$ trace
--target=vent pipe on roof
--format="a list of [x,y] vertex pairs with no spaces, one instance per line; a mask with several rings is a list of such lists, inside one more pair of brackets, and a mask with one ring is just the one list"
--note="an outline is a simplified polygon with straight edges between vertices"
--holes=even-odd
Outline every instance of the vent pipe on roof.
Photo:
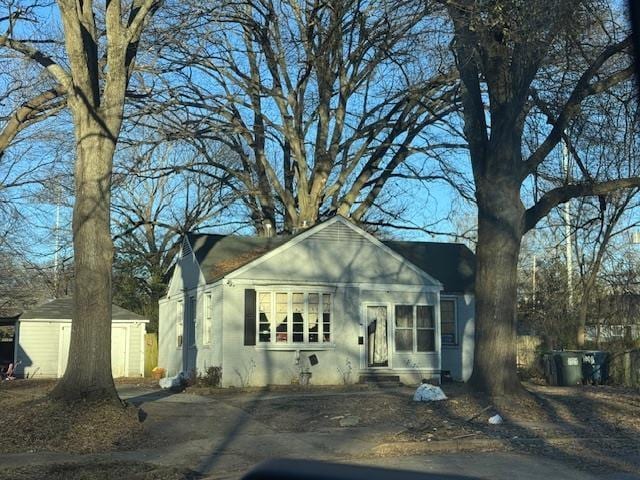
[[274,231],[273,226],[270,220],[264,220],[263,223],[263,235],[268,238],[273,236],[274,235]]

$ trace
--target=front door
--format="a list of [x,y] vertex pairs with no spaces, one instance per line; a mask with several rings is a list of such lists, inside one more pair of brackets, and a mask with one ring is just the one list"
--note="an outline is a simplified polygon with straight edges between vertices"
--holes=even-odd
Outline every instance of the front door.
[[367,305],[365,311],[366,318],[365,345],[366,364],[367,368],[380,368],[389,367],[388,322],[388,307],[385,305]]

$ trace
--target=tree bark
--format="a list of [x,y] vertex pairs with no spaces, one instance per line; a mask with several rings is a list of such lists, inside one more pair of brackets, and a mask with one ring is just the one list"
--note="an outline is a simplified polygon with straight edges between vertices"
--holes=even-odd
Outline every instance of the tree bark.
[[75,168],[75,200],[73,212],[73,234],[75,273],[72,331],[67,369],[52,393],[53,397],[69,401],[83,398],[91,400],[106,399],[119,402],[111,371],[111,322],[112,312],[111,289],[111,270],[113,259],[113,246],[110,228],[110,208],[112,159],[115,149],[115,139],[105,136],[102,129],[95,120],[88,120],[85,116],[85,121],[79,121],[76,126],[77,156]]
[[[497,182],[479,181],[477,185],[478,211],[478,240],[476,254],[475,298],[476,304],[476,345],[481,347],[475,349],[473,373],[469,382],[476,390],[496,395],[516,394],[522,391],[517,375],[516,360],[517,265],[523,231],[523,218],[524,210],[519,195],[519,190],[513,181],[501,181]],[[500,183],[500,188],[495,188],[496,183]]]

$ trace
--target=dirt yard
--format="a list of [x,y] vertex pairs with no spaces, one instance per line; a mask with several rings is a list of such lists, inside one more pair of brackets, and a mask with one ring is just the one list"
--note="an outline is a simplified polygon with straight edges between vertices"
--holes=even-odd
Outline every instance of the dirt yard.
[[[608,474],[614,471],[637,473],[640,469],[640,395],[634,390],[600,386],[565,388],[526,384],[527,394],[515,399],[491,399],[474,395],[462,384],[443,384],[448,400],[428,403],[412,402],[414,388],[405,387],[381,388],[363,385],[343,387],[277,387],[266,389],[227,389],[189,388],[170,403],[153,401],[155,383],[130,381],[119,384],[121,389],[133,389],[139,400],[150,416],[145,422],[136,407],[121,408],[108,405],[80,403],[64,406],[47,401],[46,394],[54,384],[49,381],[17,381],[0,383],[0,409],[5,413],[0,441],[0,452],[10,453],[51,451],[83,453],[108,452],[130,452],[142,448],[171,448],[181,442],[209,441],[207,435],[218,436],[223,445],[226,441],[220,424],[222,411],[228,411],[229,431],[234,431],[234,418],[247,417],[252,424],[246,442],[254,435],[270,436],[269,432],[282,432],[282,437],[322,433],[328,440],[337,435],[366,441],[371,456],[391,457],[452,452],[507,451],[540,455],[597,474]],[[135,462],[122,466],[108,464],[18,468],[0,471],[0,478],[40,478],[46,472],[48,478],[156,478],[163,479],[196,478],[194,463],[185,459],[182,470]],[[497,414],[503,417],[503,424],[490,425],[487,418]],[[198,400],[177,420],[185,405],[191,403]],[[123,467],[131,474],[120,474]]]
[[80,453],[90,453],[114,450],[126,450],[132,448],[143,436],[143,427],[138,418],[138,409],[131,406],[126,408],[103,402],[79,402],[71,404],[50,401],[46,396],[56,382],[45,380],[16,380],[1,382],[0,387],[0,411],[4,412],[2,427],[3,433],[0,437],[0,451],[7,453],[50,451]]
[[[606,472],[612,469],[635,473],[640,469],[640,396],[638,391],[604,386],[588,386],[577,388],[565,388],[526,384],[528,395],[513,399],[491,399],[474,395],[462,384],[444,384],[443,388],[449,400],[440,402],[420,403],[412,401],[413,388],[345,388],[340,395],[325,396],[317,389],[290,396],[276,390],[262,393],[262,398],[256,393],[235,394],[219,393],[226,401],[244,409],[255,419],[283,432],[311,432],[335,428],[346,424],[368,429],[381,445],[379,451],[382,455],[454,451],[510,450],[540,454],[569,463],[589,471]],[[497,425],[488,424],[488,418],[500,414],[505,423]]]

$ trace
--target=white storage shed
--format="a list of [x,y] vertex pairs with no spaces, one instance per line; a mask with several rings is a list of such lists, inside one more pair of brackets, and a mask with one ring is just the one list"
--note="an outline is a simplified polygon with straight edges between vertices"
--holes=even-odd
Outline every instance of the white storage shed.
[[[16,374],[21,377],[40,378],[60,378],[64,373],[67,363],[72,322],[72,298],[66,297],[48,302],[23,313],[16,324],[15,350]],[[114,378],[123,377],[140,377],[144,375],[144,341],[148,320],[137,314],[113,304],[112,313],[112,339],[111,343],[112,371]]]

